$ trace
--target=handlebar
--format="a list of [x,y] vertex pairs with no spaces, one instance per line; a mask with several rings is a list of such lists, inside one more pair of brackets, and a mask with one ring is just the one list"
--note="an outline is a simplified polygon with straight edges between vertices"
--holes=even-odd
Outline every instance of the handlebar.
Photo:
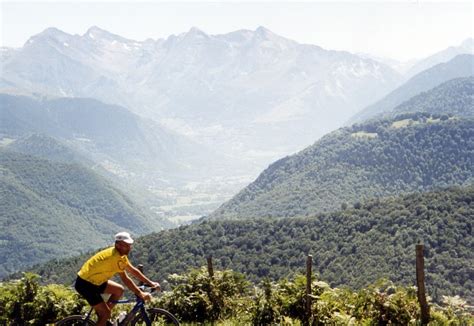
[[149,286],[145,285],[142,285],[137,287],[142,291],[147,291],[147,289],[149,293],[152,293],[156,291],[156,288],[153,288]]
[[[146,285],[142,285],[137,287],[142,291],[150,293],[152,293],[156,291],[156,288],[152,288]],[[114,301],[112,302],[116,303],[129,303],[133,301],[129,299],[123,299]],[[103,294],[102,296],[104,299],[104,301],[107,301],[110,296],[110,294]],[[143,300],[137,295],[135,295],[137,303],[138,302],[143,302]],[[149,291],[145,291],[148,289],[149,289]]]

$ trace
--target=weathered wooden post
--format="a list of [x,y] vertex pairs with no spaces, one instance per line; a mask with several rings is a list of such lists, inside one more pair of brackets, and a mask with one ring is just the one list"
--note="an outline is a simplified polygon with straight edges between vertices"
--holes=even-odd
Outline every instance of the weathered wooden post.
[[312,304],[311,296],[312,292],[311,288],[312,276],[312,255],[308,255],[307,257],[306,266],[306,314],[306,324],[308,325],[310,324],[311,314],[311,302]]
[[212,259],[212,255],[207,257],[207,261],[208,273],[211,279],[212,279],[214,275]]
[[421,311],[421,321],[422,325],[427,325],[430,319],[429,307],[426,298],[425,289],[425,285],[424,278],[425,280],[424,271],[424,256],[423,252],[424,246],[421,244],[416,244],[416,272],[417,292],[418,300],[420,305]]

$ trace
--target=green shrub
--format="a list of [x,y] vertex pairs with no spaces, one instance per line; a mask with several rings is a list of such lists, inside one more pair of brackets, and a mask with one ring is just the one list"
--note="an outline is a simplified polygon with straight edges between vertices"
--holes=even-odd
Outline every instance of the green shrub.
[[474,318],[472,314],[467,311],[467,302],[458,296],[443,296],[443,306],[433,306],[439,310],[432,314],[433,325],[442,325],[444,322],[444,325],[474,325]]
[[[326,283],[312,279],[312,301],[310,318],[305,314],[306,298],[306,279],[304,275],[298,275],[292,280],[282,280],[278,282],[265,281],[251,293],[249,284],[242,275],[229,270],[216,272],[213,278],[209,277],[205,268],[188,271],[185,275],[173,275],[172,280],[172,291],[164,293],[162,297],[154,300],[152,304],[169,310],[183,322],[198,323],[213,323],[217,320],[224,325],[304,325],[309,320],[312,325],[420,325],[420,313],[415,288],[398,286],[387,280],[382,280],[357,292],[347,288],[332,288]],[[52,284],[41,286],[37,275],[25,273],[21,280],[0,283],[0,325],[43,325],[57,321],[68,315],[83,313],[89,306],[74,290],[61,285]],[[443,297],[442,305],[430,304],[431,326],[446,325],[474,325],[474,317],[469,313],[467,302],[456,295],[455,297]]]
[[274,294],[277,285],[273,283],[267,279],[262,282],[262,289],[255,288],[255,294],[254,303],[252,314],[252,324],[256,326],[264,325],[268,325],[281,324],[280,303],[276,300],[276,296]]
[[74,290],[64,287],[66,286],[52,284],[45,286],[39,286],[39,276],[31,273],[25,273],[23,278],[19,280],[0,284],[0,322],[11,325],[45,325],[45,323],[52,323],[68,315],[80,313],[87,303],[76,294]]
[[313,324],[317,325],[334,324],[338,325],[345,324],[349,325],[355,321],[354,312],[355,306],[354,304],[357,294],[348,289],[342,288],[337,288],[333,289],[323,282],[320,282],[323,291],[320,295],[316,296],[312,306],[313,317]]
[[183,321],[201,322],[210,321],[233,317],[237,314],[249,314],[249,309],[248,299],[246,296],[249,288],[249,284],[241,274],[229,270],[216,272],[213,278],[210,277],[204,267],[200,269],[194,269],[184,275],[171,275],[170,280],[173,289],[159,301],[161,305],[175,314]]
[[356,295],[354,305],[354,315],[357,320],[367,320],[381,324],[400,324],[407,325],[412,324],[420,318],[419,309],[416,293],[416,289],[412,287],[398,287],[389,281],[383,280],[361,290]]

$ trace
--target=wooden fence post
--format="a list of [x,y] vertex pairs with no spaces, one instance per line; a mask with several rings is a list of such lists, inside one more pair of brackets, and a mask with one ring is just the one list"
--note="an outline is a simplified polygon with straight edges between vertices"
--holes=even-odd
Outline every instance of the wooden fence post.
[[421,321],[422,325],[427,325],[430,319],[430,315],[429,308],[426,298],[425,289],[425,285],[424,278],[425,280],[424,271],[424,256],[423,252],[424,246],[421,244],[416,244],[416,272],[417,292],[418,300],[420,305],[421,311]]
[[214,274],[213,268],[212,257],[213,256],[208,256],[207,259],[208,275],[209,273],[210,278],[213,278]]
[[312,255],[307,255],[306,267],[306,311],[307,325],[311,324],[310,323],[311,315],[311,302],[312,304],[311,296],[312,292],[311,288],[312,276]]

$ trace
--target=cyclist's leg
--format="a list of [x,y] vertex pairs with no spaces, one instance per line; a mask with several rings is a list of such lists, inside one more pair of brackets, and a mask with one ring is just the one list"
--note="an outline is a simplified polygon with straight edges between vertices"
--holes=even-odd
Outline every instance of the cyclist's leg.
[[115,305],[116,304],[112,302],[119,300],[122,296],[124,292],[124,287],[120,284],[110,280],[107,280],[107,285],[103,293],[111,294],[111,295],[107,303],[107,304],[111,311]]
[[107,287],[108,283],[104,283],[98,286],[91,283],[78,277],[75,283],[75,287],[78,293],[81,294],[94,309],[98,316],[98,320],[97,325],[101,326],[105,325],[111,314],[111,310],[107,304],[103,300],[100,293],[103,293]]
[[[107,293],[111,294],[110,300],[118,300],[112,298],[120,298],[120,287],[123,294],[123,288],[120,284],[110,281],[105,282],[98,286],[93,284],[78,277],[76,280],[75,287],[79,294],[81,294],[95,310],[98,316],[98,320],[97,325],[102,326],[107,324],[107,322],[111,315],[111,308],[108,303],[104,302],[101,293]],[[109,286],[109,282],[113,282],[111,286]]]
[[93,306],[93,307],[96,312],[98,316],[98,320],[96,324],[98,326],[105,326],[107,322],[111,315],[111,310],[108,305],[104,302],[102,302]]

